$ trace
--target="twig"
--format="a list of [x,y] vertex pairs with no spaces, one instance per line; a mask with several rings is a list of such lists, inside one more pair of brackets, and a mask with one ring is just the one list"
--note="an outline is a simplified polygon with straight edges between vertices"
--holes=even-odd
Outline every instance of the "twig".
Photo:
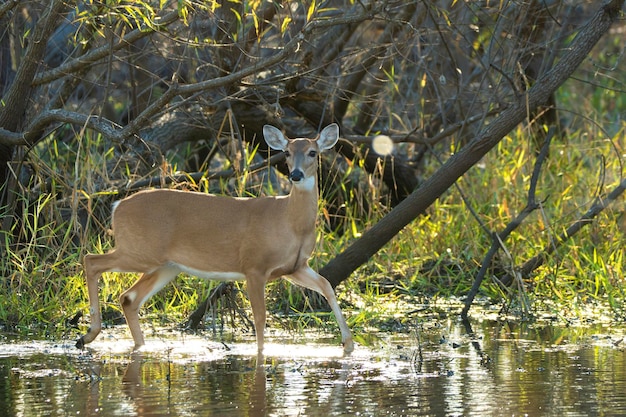
[[187,329],[196,330],[200,322],[211,306],[215,304],[217,300],[231,292],[233,288],[233,282],[221,282],[199,306],[196,309],[189,317],[183,327]]
[[[526,262],[519,268],[519,272],[522,276],[526,276],[545,262],[550,254],[554,252],[568,240],[578,232],[585,226],[591,223],[593,219],[621,195],[626,189],[626,179],[625,179],[604,198],[598,197],[590,209],[571,225],[562,233],[555,238],[551,239],[541,252]],[[501,280],[503,285],[510,285],[513,279],[512,274],[507,274]]]
[[545,72],[520,99],[502,109],[498,116],[476,133],[473,139],[446,160],[445,164],[430,176],[380,220],[325,265],[319,272],[335,287],[350,276],[358,267],[366,262],[406,226],[415,219],[424,214],[431,205],[463,175],[501,141],[503,137],[528,118],[528,111],[546,104],[556,89],[561,86],[586,58],[600,38],[608,31],[614,21],[621,16],[624,0],[613,0],[604,4],[580,30],[564,50],[565,52],[551,69]]
[[548,155],[549,147],[554,134],[555,129],[551,127],[548,132],[546,138],[539,154],[536,159],[529,187],[528,194],[527,203],[523,210],[510,222],[502,232],[493,234],[491,247],[489,249],[482,262],[481,267],[467,296],[464,307],[461,313],[461,317],[466,320],[472,303],[483,281],[487,271],[491,264],[494,257],[500,248],[503,248],[503,243],[513,231],[519,227],[528,215],[541,206],[536,200],[536,190],[537,184],[543,163]]
[[70,60],[63,64],[50,70],[44,71],[36,75],[33,81],[33,85],[40,85],[51,82],[55,80],[82,70],[88,66],[103,59],[112,52],[123,49],[145,37],[153,35],[154,32],[163,28],[171,24],[179,19],[178,11],[172,11],[159,18],[152,27],[147,25],[133,30],[129,32],[118,40],[112,47],[108,43],[100,47],[96,48],[81,56],[75,59]]

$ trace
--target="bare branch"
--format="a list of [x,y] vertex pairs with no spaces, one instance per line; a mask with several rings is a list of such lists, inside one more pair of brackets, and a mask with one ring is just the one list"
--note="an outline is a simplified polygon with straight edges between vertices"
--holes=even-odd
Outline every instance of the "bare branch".
[[24,112],[28,103],[25,98],[29,96],[32,89],[32,82],[38,68],[39,63],[45,52],[47,38],[53,31],[60,12],[64,6],[63,0],[55,0],[50,2],[42,17],[35,27],[32,37],[22,61],[22,65],[19,66],[14,79],[9,88],[2,98],[2,108],[0,111],[0,124],[3,128],[11,130],[16,129],[19,124],[19,119]]
[[[39,85],[51,82],[64,76],[80,71],[86,67],[107,57],[113,52],[125,48],[141,39],[154,34],[155,29],[151,27],[144,27],[133,30],[123,37],[119,39],[117,43],[107,44],[88,52],[81,56],[53,69],[37,74],[33,82],[34,85]],[[157,27],[162,28],[167,26],[178,20],[178,12],[174,11],[167,14],[160,19]]]
[[371,18],[372,12],[368,12],[355,16],[309,21],[301,31],[288,42],[284,46],[278,53],[246,66],[239,71],[217,78],[196,83],[181,85],[173,82],[166,92],[135,119],[128,124],[120,135],[127,138],[139,133],[140,130],[149,125],[153,117],[163,110],[164,106],[176,96],[186,97],[201,92],[212,90],[234,84],[246,77],[251,76],[282,62],[295,51],[296,51],[301,43],[307,40],[309,36],[317,30],[347,23]]
[[9,1],[3,2],[0,6],[0,19],[1,19],[11,10],[21,2],[18,0],[11,0]]
[[542,166],[548,154],[551,141],[554,135],[555,128],[551,128],[548,133],[545,141],[535,163],[528,191],[527,204],[515,218],[499,233],[493,233],[492,238],[492,243],[481,264],[481,267],[475,278],[473,285],[468,294],[461,315],[463,319],[467,319],[467,316],[472,303],[496,254],[499,249],[503,247],[503,243],[510,235],[515,230],[521,225],[528,215],[540,207],[536,200],[536,189]]
[[6,129],[0,128],[0,143],[13,146],[24,145],[32,146],[40,139],[39,132],[51,125],[57,123],[68,123],[81,126],[85,126],[113,140],[120,138],[119,127],[109,120],[93,115],[87,115],[62,109],[53,109],[44,111],[37,116],[30,124],[23,133],[12,132]]
[[344,280],[359,266],[365,262],[408,224],[422,213],[475,164],[507,134],[527,117],[528,113],[547,101],[552,93],[570,76],[587,56],[598,41],[608,30],[620,13],[625,0],[614,0],[602,6],[571,42],[569,47],[555,66],[538,80],[518,101],[503,111],[474,138],[469,144],[453,155],[417,189],[357,240],[320,270],[321,274],[329,279],[334,287]]
[[[516,272],[523,276],[527,276],[533,271],[545,263],[549,256],[570,239],[584,227],[592,223],[593,219],[597,216],[614,201],[622,195],[626,189],[626,180],[622,180],[605,198],[597,198],[595,203],[590,207],[588,211],[567,228],[564,232],[553,238],[547,243],[541,252],[524,263]],[[501,280],[502,285],[508,286],[513,280],[512,274],[507,274]]]
[[[140,134],[141,130],[149,126],[157,115],[176,97],[188,97],[195,94],[231,85],[281,62],[293,53],[306,38],[316,31],[325,28],[370,18],[373,12],[369,11],[359,15],[329,19],[314,20],[306,24],[300,33],[295,36],[277,53],[269,57],[261,59],[237,71],[224,76],[196,83],[181,85],[174,80],[164,93],[141,113],[124,127],[115,126],[112,122],[93,116],[74,113],[62,110],[48,110],[39,115],[30,125],[27,131],[23,134],[11,131],[5,127],[0,128],[0,143],[14,145],[31,144],[39,138],[33,137],[38,128],[44,128],[46,123],[63,122],[84,125],[97,131],[114,141],[120,141]],[[110,44],[96,49],[80,57],[52,70],[37,75],[34,84],[42,84],[76,71],[105,57],[112,52]],[[113,46],[113,50],[119,50],[136,41],[153,33],[154,29],[148,27],[134,30],[122,38]],[[166,26],[177,20],[179,16],[175,11],[164,16],[159,23],[160,27]]]
[[25,138],[23,133],[13,132],[3,128],[0,128],[0,143],[4,145],[14,146],[25,145],[29,143]]

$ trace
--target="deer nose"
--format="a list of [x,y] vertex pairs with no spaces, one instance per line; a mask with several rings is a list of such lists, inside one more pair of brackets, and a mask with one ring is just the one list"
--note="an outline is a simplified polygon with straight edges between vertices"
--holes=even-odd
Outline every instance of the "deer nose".
[[304,172],[298,169],[294,169],[290,174],[290,180],[294,182],[299,182],[303,180],[304,178]]

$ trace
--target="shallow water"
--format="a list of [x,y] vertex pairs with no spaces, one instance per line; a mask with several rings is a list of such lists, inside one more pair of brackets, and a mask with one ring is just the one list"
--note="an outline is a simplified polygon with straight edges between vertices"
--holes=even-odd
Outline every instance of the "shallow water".
[[146,347],[139,353],[130,353],[132,343],[123,329],[107,330],[84,352],[77,351],[70,341],[6,341],[0,344],[0,414],[23,416],[207,416],[489,416],[551,416],[626,415],[626,356],[623,339],[626,328],[604,325],[568,328],[546,325],[525,325],[487,321],[473,322],[473,329],[466,328],[454,318],[426,322],[408,334],[376,334],[359,344],[352,355],[344,357],[336,340],[303,334],[268,337],[265,359],[258,366],[253,338],[237,336],[237,343],[220,343],[211,338],[171,332],[166,336],[148,336]]

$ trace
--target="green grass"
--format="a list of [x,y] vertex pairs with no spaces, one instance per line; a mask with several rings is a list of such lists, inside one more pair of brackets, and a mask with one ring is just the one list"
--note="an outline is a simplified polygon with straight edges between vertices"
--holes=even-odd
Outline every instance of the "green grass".
[[[501,289],[492,277],[503,271],[513,270],[537,253],[588,209],[597,196],[605,195],[622,180],[626,141],[626,99],[619,80],[602,80],[610,89],[603,89],[571,79],[558,91],[557,100],[566,129],[554,139],[537,187],[537,199],[544,202],[505,242],[506,251],[500,251],[480,291],[477,303],[494,305],[523,318],[546,312],[569,320],[594,314],[608,320],[626,320],[623,241],[626,228],[623,197],[553,254],[543,266],[508,289]],[[36,169],[34,181],[16,195],[16,204],[27,208],[28,214],[9,231],[0,232],[2,256],[0,290],[0,322],[5,329],[25,334],[51,334],[74,338],[79,332],[68,328],[65,322],[77,312],[89,310],[80,259],[88,252],[102,253],[112,248],[112,239],[107,233],[111,202],[118,197],[114,191],[122,180],[136,180],[133,169],[121,166],[113,149],[102,138],[83,131],[75,131],[76,142],[70,145],[52,136],[29,153],[28,160]],[[421,217],[416,219],[337,290],[351,327],[361,336],[371,329],[399,329],[414,317],[407,312],[425,311],[453,301],[450,311],[456,311],[459,299],[466,294],[492,241],[489,232],[501,231],[525,205],[535,159],[535,146],[526,127],[520,126],[505,138],[457,183],[476,216],[472,214],[456,189],[451,188]],[[341,229],[324,231],[329,216],[322,210],[312,267],[320,268],[390,210],[380,202],[384,193],[379,177],[366,175],[360,165],[335,160],[341,186],[322,195],[327,201],[339,196],[348,202]],[[283,281],[270,284],[267,289],[271,324],[296,332],[307,326],[337,329],[328,312],[313,312],[303,291]],[[182,276],[146,304],[143,313],[163,323],[181,322],[218,283]],[[187,188],[256,196],[262,193],[256,174],[244,169],[239,177],[220,181],[201,180]],[[106,274],[100,285],[102,310],[120,316],[118,297],[136,279],[136,275]],[[221,323],[241,326],[244,322],[232,306],[248,308],[243,283],[232,299],[218,306]],[[189,156],[184,152],[170,156],[171,165],[157,167],[147,175],[170,175]],[[434,157],[419,173],[425,178],[440,168]],[[246,168],[253,163],[254,150],[247,151],[243,163]],[[2,219],[11,212],[11,208],[3,208]],[[86,213],[89,222],[79,222]],[[345,186],[351,181],[361,187]],[[264,192],[274,194],[276,190],[268,188]]]

